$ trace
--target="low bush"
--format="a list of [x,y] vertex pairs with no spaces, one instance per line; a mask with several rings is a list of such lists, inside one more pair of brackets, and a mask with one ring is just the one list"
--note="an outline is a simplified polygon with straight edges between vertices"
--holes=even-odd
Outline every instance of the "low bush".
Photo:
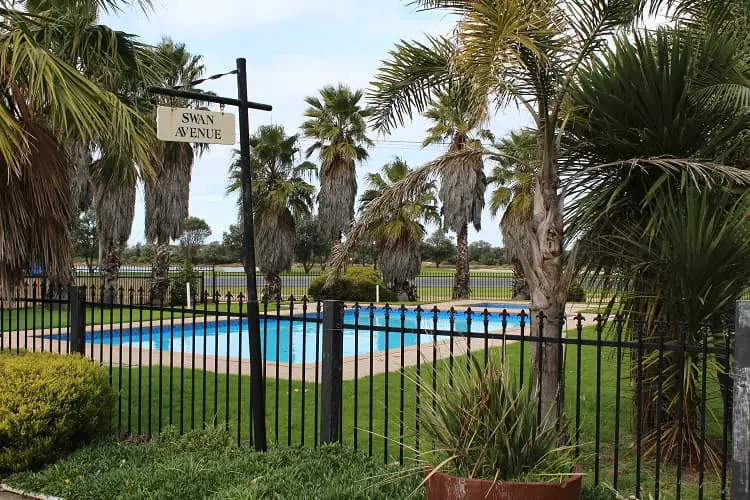
[[65,355],[49,353],[11,353],[5,352],[0,354],[0,470],[20,471],[38,466],[72,450],[81,444],[106,435],[110,427],[110,418],[114,404],[114,397],[106,370],[78,355]]
[[376,298],[376,286],[380,286],[380,302],[397,300],[395,294],[387,288],[378,271],[368,267],[349,267],[329,289],[323,289],[327,279],[327,274],[322,274],[311,283],[309,290],[309,295],[316,300],[338,300],[368,302],[374,302]]
[[187,305],[187,294],[186,285],[190,282],[191,291],[191,295],[195,297],[198,291],[198,282],[201,276],[193,267],[190,263],[186,263],[172,279],[170,291],[170,304],[173,306],[183,306]]
[[585,302],[586,300],[585,291],[580,282],[574,279],[569,286],[567,298],[567,302]]

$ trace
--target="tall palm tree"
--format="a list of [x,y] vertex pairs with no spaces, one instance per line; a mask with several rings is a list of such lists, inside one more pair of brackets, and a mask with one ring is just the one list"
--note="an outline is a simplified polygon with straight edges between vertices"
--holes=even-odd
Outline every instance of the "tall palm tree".
[[[560,316],[563,312],[568,287],[574,273],[575,251],[567,267],[563,262],[563,194],[560,188],[560,133],[571,87],[580,68],[594,59],[615,33],[637,19],[639,2],[628,0],[435,0],[416,0],[415,4],[424,9],[441,9],[456,16],[459,20],[451,37],[430,37],[427,42],[400,42],[380,69],[373,85],[374,124],[377,131],[388,132],[416,112],[422,113],[446,87],[463,85],[470,108],[479,117],[486,117],[488,109],[514,104],[527,111],[532,118],[537,135],[539,171],[535,179],[533,215],[526,228],[529,251],[519,256],[529,284],[531,299],[530,312],[534,318],[544,317],[544,336],[556,338],[561,335]],[[563,408],[563,381],[559,374],[560,356],[554,343],[540,343],[532,351],[535,381],[545,415],[559,414]],[[378,203],[371,206],[372,212],[386,210],[420,186],[427,179],[433,178],[449,167],[450,158],[480,156],[485,152],[473,148],[464,152],[446,156],[418,170]],[[343,268],[349,242],[363,230],[353,226],[347,241],[331,260],[335,271]],[[531,322],[531,334],[539,337],[542,321]],[[542,349],[544,362],[538,363]]]
[[514,266],[514,272],[512,288],[512,296],[514,300],[526,300],[530,299],[528,286],[519,257],[521,253],[528,251],[525,229],[532,217],[534,177],[538,164],[536,134],[532,129],[525,128],[517,131],[511,131],[509,135],[498,142],[493,141],[490,159],[496,163],[492,170],[488,182],[496,186],[492,193],[490,201],[490,211],[494,217],[501,210],[505,209],[500,223],[506,254]]
[[476,146],[477,140],[471,133],[485,135],[480,129],[481,117],[467,106],[468,102],[460,89],[451,88],[440,94],[423,115],[434,123],[428,130],[422,146],[449,142],[444,168],[440,176],[439,198],[442,202],[443,228],[456,232],[457,238],[456,269],[454,274],[453,299],[467,299],[470,295],[470,283],[468,245],[468,226],[471,222],[477,231],[481,229],[481,218],[487,181],[484,173],[482,156],[462,157],[462,153]]
[[[290,269],[293,262],[296,225],[303,217],[311,215],[314,201],[315,188],[305,180],[316,173],[316,167],[310,162],[297,163],[300,153],[298,135],[287,136],[282,126],[275,125],[260,126],[250,140],[251,151],[250,163],[253,180],[255,242],[258,266],[265,276],[266,288],[263,294],[272,300],[280,300],[282,291],[280,273]],[[241,176],[239,156],[235,151],[235,159],[230,170],[230,183],[226,192],[231,193],[241,191]]]
[[[10,89],[0,103],[0,161],[5,164],[2,177],[4,195],[8,201],[0,206],[0,246],[3,250],[0,260],[0,286],[6,289],[16,283],[30,263],[41,265],[51,275],[63,275],[70,266],[71,245],[69,235],[73,213],[72,172],[67,147],[73,139],[118,153],[126,153],[144,165],[155,137],[149,125],[128,102],[91,76],[98,59],[99,74],[114,78],[117,72],[113,70],[115,54],[125,51],[129,41],[131,61],[140,46],[131,36],[113,31],[106,27],[88,23],[79,29],[72,28],[76,16],[39,15],[11,7],[4,10],[4,22],[0,31],[0,57],[6,62],[0,71],[3,88]],[[120,2],[113,0],[95,2],[91,3],[101,8],[117,8]],[[106,72],[102,60],[111,64]]]
[[[146,240],[155,245],[152,267],[151,299],[157,302],[164,301],[169,284],[169,268],[171,256],[170,241],[178,239],[182,235],[184,222],[188,215],[191,172],[196,157],[205,151],[207,145],[175,142],[161,142],[155,152],[153,164],[155,175],[145,181],[146,229]],[[170,65],[164,75],[164,84],[168,87],[180,86],[187,89],[192,89],[191,82],[201,77],[205,71],[201,56],[191,54],[182,43],[176,43],[168,38],[164,38],[155,50]],[[161,104],[178,107],[197,107],[199,103],[180,98],[165,97],[160,100]]]
[[[370,237],[377,242],[378,258],[385,282],[390,285],[396,294],[406,296],[408,300],[416,300],[411,284],[419,273],[421,268],[421,257],[420,250],[422,239],[426,233],[424,223],[440,223],[440,217],[436,202],[434,182],[425,186],[423,192],[409,203],[400,206],[397,210],[381,215],[380,219],[371,226]],[[368,174],[368,188],[360,198],[360,211],[366,210],[366,206],[408,175],[412,170],[405,161],[398,157],[381,168],[381,172]]]
[[354,216],[354,209],[357,189],[356,164],[368,158],[367,147],[374,143],[366,136],[367,128],[366,121],[371,115],[373,111],[360,105],[363,95],[361,89],[353,92],[347,86],[340,84],[336,87],[326,86],[320,90],[320,97],[307,97],[305,101],[309,106],[305,113],[307,119],[301,126],[304,135],[316,142],[305,151],[307,158],[318,150],[320,161],[320,190],[318,196],[318,212],[321,228],[332,242],[333,246],[337,245],[343,233],[347,233]]

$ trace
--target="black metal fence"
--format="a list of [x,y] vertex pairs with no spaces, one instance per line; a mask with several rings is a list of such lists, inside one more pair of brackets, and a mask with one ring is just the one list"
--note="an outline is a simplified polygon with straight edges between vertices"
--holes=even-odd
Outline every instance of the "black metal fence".
[[[322,438],[340,440],[387,462],[405,462],[432,445],[420,428],[420,412],[435,403],[434,394],[451,387],[459,370],[466,370],[472,357],[483,363],[498,356],[522,384],[530,384],[534,367],[531,353],[539,343],[560,352],[558,368],[572,445],[589,484],[606,483],[642,498],[727,498],[732,407],[731,370],[734,354],[734,330],[731,324],[702,325],[699,332],[690,332],[681,324],[676,338],[664,335],[671,325],[655,325],[661,335],[654,338],[642,324],[629,324],[623,319],[572,313],[553,320],[556,329],[532,336],[528,314],[520,309],[468,308],[464,310],[366,305],[341,308],[343,332],[325,330],[324,304],[303,299],[260,304],[268,438],[279,445],[319,446]],[[252,441],[246,304],[244,295],[192,297],[190,307],[142,303],[134,291],[119,290],[117,304],[106,304],[108,295],[96,288],[53,294],[58,300],[20,292],[0,303],[0,350],[42,350],[66,353],[78,342],[89,359],[106,366],[118,399],[112,425],[122,434],[153,435],[172,425],[180,432],[212,425],[224,426],[240,441]],[[670,445],[670,432],[685,425],[695,429],[696,447],[679,439]],[[324,367],[323,349],[337,350]]]

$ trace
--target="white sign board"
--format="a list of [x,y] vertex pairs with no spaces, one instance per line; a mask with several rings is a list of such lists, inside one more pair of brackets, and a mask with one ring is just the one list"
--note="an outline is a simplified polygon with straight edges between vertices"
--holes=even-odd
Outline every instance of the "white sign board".
[[232,145],[236,143],[235,130],[235,119],[233,113],[207,111],[194,109],[159,106],[157,110],[157,138],[164,141]]

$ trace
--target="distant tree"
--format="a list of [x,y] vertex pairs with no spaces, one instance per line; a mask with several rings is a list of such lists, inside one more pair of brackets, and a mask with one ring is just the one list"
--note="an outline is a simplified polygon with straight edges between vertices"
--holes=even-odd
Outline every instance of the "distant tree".
[[317,260],[325,260],[329,252],[330,248],[328,240],[321,231],[317,220],[313,217],[303,217],[296,226],[295,253],[295,260],[302,265],[307,275],[310,271]]
[[425,242],[425,250],[423,254],[424,257],[435,263],[438,268],[441,263],[446,261],[455,255],[456,249],[455,245],[450,238],[447,237],[443,230],[437,229]]
[[505,256],[505,249],[498,247],[496,247],[485,241],[481,240],[469,245],[469,254],[471,262],[474,262],[481,265],[490,266],[502,265],[506,263]]
[[222,238],[222,245],[224,248],[227,255],[232,257],[232,262],[238,262],[242,261],[242,248],[243,236],[242,227],[238,224],[233,224],[229,226],[228,231],[223,233]]
[[184,221],[183,228],[183,233],[180,242],[185,258],[188,262],[193,262],[200,246],[204,244],[206,240],[211,234],[211,228],[205,220],[195,217],[189,217]]
[[98,239],[96,229],[96,220],[94,212],[90,210],[80,215],[74,224],[73,231],[73,250],[74,256],[84,258],[90,274],[93,270],[93,264],[98,255]]

